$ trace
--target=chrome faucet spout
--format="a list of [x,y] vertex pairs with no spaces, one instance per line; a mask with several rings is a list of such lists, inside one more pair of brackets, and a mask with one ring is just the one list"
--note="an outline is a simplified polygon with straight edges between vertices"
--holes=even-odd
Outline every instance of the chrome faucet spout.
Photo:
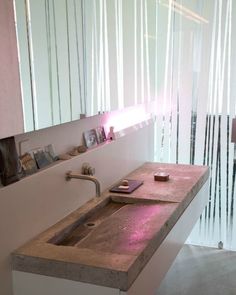
[[101,194],[101,190],[99,181],[94,177],[93,176],[80,174],[75,172],[70,171],[66,173],[66,180],[68,181],[72,179],[72,178],[77,179],[82,179],[91,181],[95,184],[96,192],[96,197],[100,197]]

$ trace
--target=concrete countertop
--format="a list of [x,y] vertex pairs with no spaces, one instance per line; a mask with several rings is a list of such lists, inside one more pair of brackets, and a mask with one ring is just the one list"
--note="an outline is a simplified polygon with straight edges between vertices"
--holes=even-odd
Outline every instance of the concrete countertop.
[[[127,205],[120,210],[119,214],[115,213],[96,228],[96,235],[92,235],[84,239],[76,246],[59,246],[48,242],[94,207],[99,206],[111,195],[122,195],[118,193],[104,192],[101,198],[94,198],[59,222],[13,253],[13,269],[15,270],[62,278],[116,288],[124,291],[128,290],[138,275],[150,259],[183,212],[207,180],[209,173],[208,167],[204,166],[178,165],[172,164],[146,163],[128,175],[124,178],[141,180],[145,183],[127,197],[133,198],[142,198],[161,201],[156,203],[131,205]],[[170,176],[169,181],[165,182],[154,181],[154,174],[158,171],[167,172]]]

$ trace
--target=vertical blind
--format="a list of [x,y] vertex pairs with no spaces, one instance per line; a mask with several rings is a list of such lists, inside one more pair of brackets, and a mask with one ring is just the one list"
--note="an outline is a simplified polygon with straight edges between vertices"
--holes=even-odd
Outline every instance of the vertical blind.
[[[160,107],[157,111],[158,117],[156,131],[156,161],[205,165],[210,166],[209,202],[188,240],[191,243],[216,247],[221,240],[225,248],[236,250],[236,238],[233,234],[236,224],[235,204],[234,200],[235,196],[234,145],[231,141],[231,122],[235,114],[236,97],[235,88],[235,42],[236,38],[235,31],[235,3],[231,0],[220,1],[220,0],[198,1],[159,1],[157,19],[157,39],[159,34],[163,36],[161,45],[162,54],[157,54],[157,80],[163,80],[158,83],[157,98]],[[165,57],[165,63],[160,59]]]

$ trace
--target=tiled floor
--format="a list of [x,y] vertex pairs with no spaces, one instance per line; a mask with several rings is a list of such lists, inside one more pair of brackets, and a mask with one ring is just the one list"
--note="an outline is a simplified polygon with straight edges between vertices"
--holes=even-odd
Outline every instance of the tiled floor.
[[160,287],[155,295],[236,295],[236,252],[215,249],[213,248],[202,247],[198,246],[184,245],[184,246],[167,274]]

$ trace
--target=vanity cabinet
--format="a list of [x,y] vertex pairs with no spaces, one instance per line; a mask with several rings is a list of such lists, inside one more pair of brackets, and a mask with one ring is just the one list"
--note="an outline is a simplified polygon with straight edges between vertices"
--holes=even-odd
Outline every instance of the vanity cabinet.
[[15,26],[14,18],[14,14],[13,1],[0,1],[0,138],[3,138],[18,134],[23,132],[23,112],[21,98],[21,93],[19,73],[19,67],[17,53],[17,46]]
[[40,294],[49,295],[53,294],[62,295],[66,294],[71,295],[85,294],[89,295],[93,294],[100,295],[141,295],[146,294],[150,295],[154,294],[184,243],[204,208],[208,200],[208,182],[207,180],[187,207],[188,208],[181,207],[182,213],[178,220],[166,236],[149,261],[139,274],[134,282],[126,292],[118,289],[90,284],[76,281],[72,281],[63,279],[13,270],[14,295],[42,295]]

